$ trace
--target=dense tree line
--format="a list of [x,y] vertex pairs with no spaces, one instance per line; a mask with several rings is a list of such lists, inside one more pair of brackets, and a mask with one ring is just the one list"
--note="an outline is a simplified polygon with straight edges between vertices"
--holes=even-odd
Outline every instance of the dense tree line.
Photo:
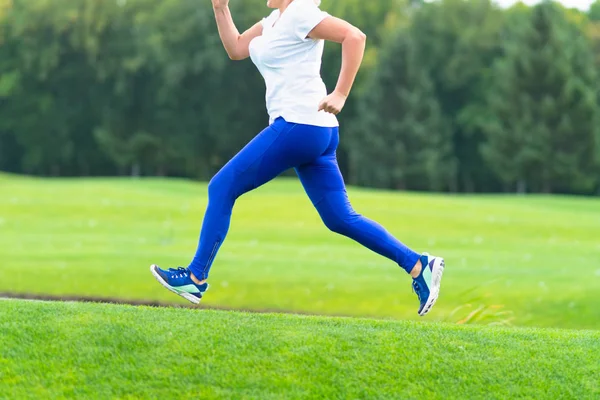
[[[369,37],[368,50],[355,89],[341,117],[342,145],[338,156],[349,183],[383,188],[448,191],[514,191],[595,194],[600,190],[600,123],[597,69],[600,65],[600,5],[595,3],[587,14],[548,1],[531,8],[520,4],[504,11],[487,0],[446,0],[429,3],[406,0],[325,0],[322,8],[359,26]],[[263,82],[250,61],[230,62],[221,46],[209,0],[0,0],[0,170],[30,174],[60,176],[135,174],[185,176],[206,180],[267,123]],[[250,26],[268,13],[263,0],[231,0],[232,13],[240,31]],[[327,44],[322,73],[330,90],[335,86],[340,63],[340,46]]]

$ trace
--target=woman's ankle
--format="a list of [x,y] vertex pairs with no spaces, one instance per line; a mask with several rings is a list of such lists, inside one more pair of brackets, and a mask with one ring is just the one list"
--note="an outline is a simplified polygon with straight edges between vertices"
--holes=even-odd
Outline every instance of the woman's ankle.
[[202,280],[198,279],[194,274],[190,272],[190,277],[195,284],[197,285],[201,285],[205,283],[206,283],[206,279]]
[[422,270],[422,264],[420,260],[421,259],[419,259],[411,271],[410,274],[413,279],[417,278],[420,274]]

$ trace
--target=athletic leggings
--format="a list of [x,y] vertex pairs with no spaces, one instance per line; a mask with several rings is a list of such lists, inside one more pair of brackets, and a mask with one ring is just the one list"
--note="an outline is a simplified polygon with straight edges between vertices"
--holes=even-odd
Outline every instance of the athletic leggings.
[[391,235],[380,225],[362,216],[354,211],[348,199],[344,182],[336,158],[336,151],[339,141],[339,129],[289,123],[280,117],[258,135],[219,171],[210,182],[208,188],[209,200],[203,223],[197,252],[189,267],[192,273],[199,279],[207,279],[213,261],[228,232],[233,207],[237,198],[271,180],[290,168],[295,169],[305,190],[326,226],[332,231],[348,237],[377,253],[394,261],[409,273],[419,259],[419,255],[408,248]]

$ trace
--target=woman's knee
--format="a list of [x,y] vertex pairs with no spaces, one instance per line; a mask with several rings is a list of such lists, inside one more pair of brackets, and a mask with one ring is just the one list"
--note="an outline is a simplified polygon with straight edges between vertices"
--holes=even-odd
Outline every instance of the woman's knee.
[[321,215],[323,221],[326,227],[333,232],[343,235],[347,235],[352,229],[352,222],[354,218],[354,215],[347,213],[342,215],[333,213]]
[[328,229],[336,233],[348,236],[356,227],[357,222],[363,217],[353,209],[345,191],[333,191],[323,196],[320,201],[315,201],[314,203],[321,218]]
[[209,199],[212,198],[214,199],[226,197],[233,193],[234,182],[233,178],[228,175],[225,171],[221,170],[211,179],[208,185],[208,191]]
[[331,231],[335,233],[342,234],[344,234],[345,230],[345,226],[342,219],[337,218],[326,218],[328,219],[323,219],[323,221],[326,227]]

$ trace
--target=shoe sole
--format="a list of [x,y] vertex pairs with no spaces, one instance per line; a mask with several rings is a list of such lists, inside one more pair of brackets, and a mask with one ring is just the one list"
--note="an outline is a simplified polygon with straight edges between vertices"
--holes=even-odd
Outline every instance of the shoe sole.
[[445,266],[445,261],[441,258],[436,258],[432,270],[432,287],[430,290],[430,295],[428,300],[419,315],[424,316],[429,312],[434,305],[439,295],[441,280]]
[[171,286],[166,282],[164,280],[156,271],[157,265],[151,265],[150,270],[152,274],[159,283],[164,287],[170,291],[184,298],[194,304],[199,304],[201,299],[189,293],[185,292],[181,292]]

